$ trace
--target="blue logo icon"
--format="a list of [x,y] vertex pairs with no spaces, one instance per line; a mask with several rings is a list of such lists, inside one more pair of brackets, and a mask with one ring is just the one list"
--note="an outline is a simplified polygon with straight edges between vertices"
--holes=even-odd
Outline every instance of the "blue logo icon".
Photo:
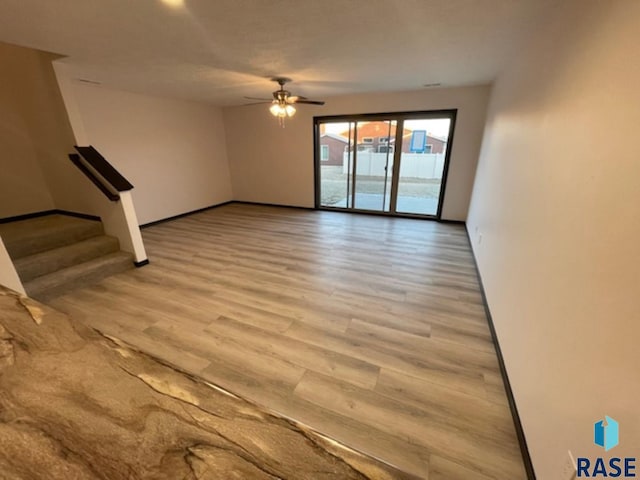
[[619,425],[617,421],[608,416],[605,416],[605,420],[600,420],[594,424],[594,443],[608,451],[618,445],[619,441]]
[[[576,464],[576,478],[590,478],[611,477],[636,478],[636,457],[613,457],[609,458],[597,457],[593,459],[585,457],[578,457]],[[607,451],[618,445],[619,441],[619,423],[610,417],[605,416],[605,419],[594,423],[594,443]]]

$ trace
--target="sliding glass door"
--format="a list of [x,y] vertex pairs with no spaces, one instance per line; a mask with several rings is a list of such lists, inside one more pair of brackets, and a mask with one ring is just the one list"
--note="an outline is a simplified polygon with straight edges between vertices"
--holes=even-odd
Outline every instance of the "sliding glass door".
[[316,155],[316,206],[320,208],[439,218],[440,215],[456,111],[420,112],[315,118]]

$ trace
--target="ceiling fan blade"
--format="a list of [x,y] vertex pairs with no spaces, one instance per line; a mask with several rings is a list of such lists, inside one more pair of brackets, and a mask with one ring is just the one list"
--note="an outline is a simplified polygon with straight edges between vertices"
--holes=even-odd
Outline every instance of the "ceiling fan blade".
[[286,101],[288,102],[286,103],[292,104],[297,102],[299,103],[303,100],[308,100],[308,98],[303,96],[297,95],[293,95],[288,97],[287,97]]
[[256,102],[248,103],[240,105],[241,106],[248,106],[257,105],[272,104],[272,101],[258,101],[260,102]]
[[318,101],[305,99],[301,99],[299,100],[298,100],[294,103],[301,104],[308,104],[319,105],[323,105],[326,103],[323,101]]
[[[246,96],[243,98],[250,100],[256,100],[260,103],[270,103],[279,105],[281,109],[289,105],[300,104],[325,105],[324,101],[311,100],[304,96],[298,95],[291,95],[289,91],[284,88],[287,83],[291,81],[290,79],[282,77],[275,77],[271,79],[279,84],[280,88],[274,92],[272,92],[273,100],[264,98]],[[250,105],[254,105],[254,103],[249,104]]]

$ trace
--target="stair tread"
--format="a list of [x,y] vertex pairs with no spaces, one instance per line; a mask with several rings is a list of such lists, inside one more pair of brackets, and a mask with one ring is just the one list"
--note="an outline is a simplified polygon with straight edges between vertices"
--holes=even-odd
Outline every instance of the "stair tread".
[[101,256],[119,251],[119,240],[115,237],[104,235],[99,235],[88,239],[21,258],[13,261],[19,276],[23,282],[28,282],[36,278]]
[[64,268],[52,273],[38,277],[31,281],[24,283],[25,289],[29,295],[37,299],[44,299],[59,295],[64,292],[99,281],[111,275],[133,267],[133,255],[126,252],[118,251],[79,264]]
[[84,219],[60,214],[53,214],[26,220],[21,220],[0,225],[0,235],[11,258],[15,260],[58,247],[71,244],[81,240],[104,234],[101,221]]

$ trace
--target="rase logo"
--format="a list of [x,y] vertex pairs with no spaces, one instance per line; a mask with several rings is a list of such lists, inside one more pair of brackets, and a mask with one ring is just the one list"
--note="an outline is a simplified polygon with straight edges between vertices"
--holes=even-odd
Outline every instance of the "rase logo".
[[[577,478],[636,478],[635,466],[636,457],[628,457],[624,458],[614,457],[607,459],[598,456],[593,463],[591,459],[583,457],[577,457]],[[594,443],[607,451],[617,446],[619,442],[619,423],[609,416],[605,416],[605,420],[601,420],[594,423]]]

